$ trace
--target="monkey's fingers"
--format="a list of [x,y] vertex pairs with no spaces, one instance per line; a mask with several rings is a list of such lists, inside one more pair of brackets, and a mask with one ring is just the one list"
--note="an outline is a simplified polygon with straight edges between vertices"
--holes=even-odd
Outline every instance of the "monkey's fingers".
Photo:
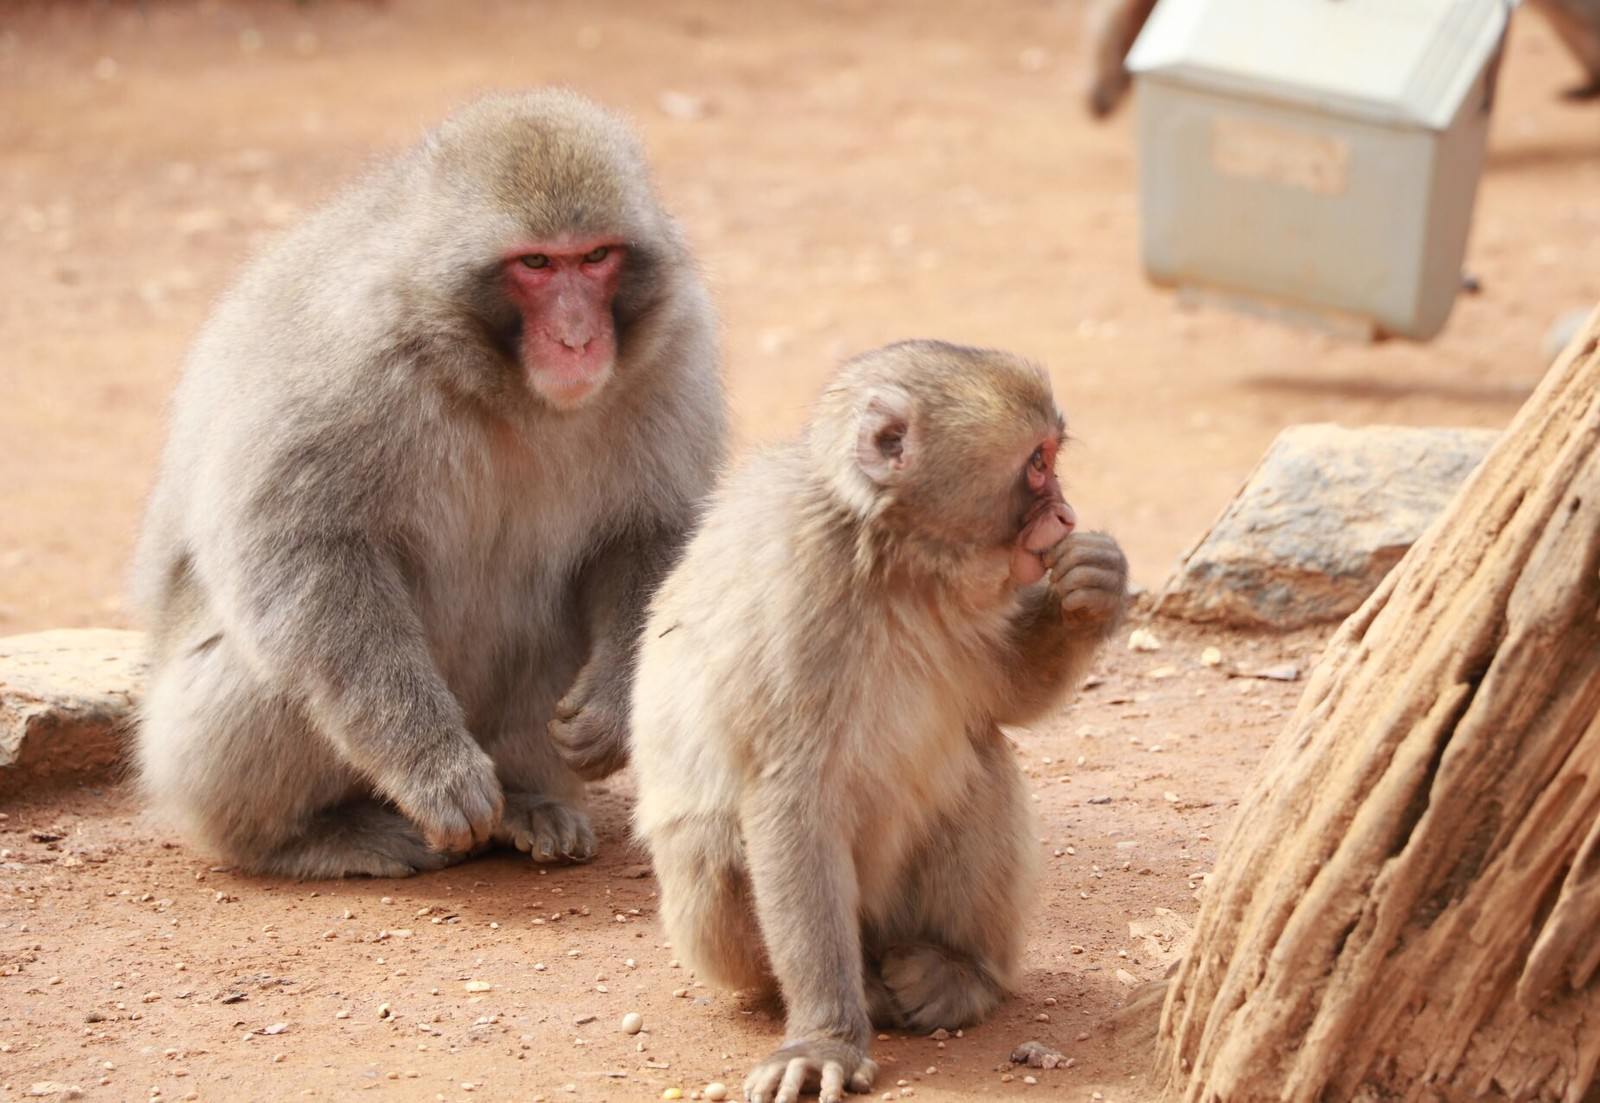
[[876,1062],[870,1059],[863,1059],[856,1071],[852,1075],[849,1082],[849,1090],[856,1094],[865,1094],[871,1092],[878,1070]]
[[584,711],[568,719],[555,718],[548,726],[549,733],[566,764],[587,781],[603,779],[626,765],[628,754],[625,726],[603,709],[596,708]]
[[433,813],[425,823],[419,823],[424,839],[433,850],[448,853],[469,853],[482,847],[489,842],[499,815],[499,805],[482,802],[473,807],[472,814],[462,811],[445,811]]
[[1055,572],[1081,564],[1088,564],[1126,571],[1126,560],[1122,551],[1113,538],[1103,533],[1073,534],[1059,542],[1045,553],[1045,563]]
[[784,1070],[774,1103],[797,1103],[809,1080],[814,1082],[816,1078],[812,1060],[806,1057],[795,1057],[790,1060]]
[[1062,597],[1067,598],[1080,591],[1097,591],[1112,595],[1120,595],[1125,587],[1125,577],[1120,571],[1096,565],[1079,564],[1063,571],[1055,584]]
[[754,1069],[747,1078],[744,1087],[744,1093],[747,1103],[773,1103],[773,1097],[783,1073],[784,1065],[773,1062],[766,1062]]
[[1066,585],[1060,590],[1062,615],[1068,619],[1090,622],[1111,621],[1119,615],[1125,603],[1124,581],[1121,575],[1090,568],[1079,568],[1066,575]]
[[432,817],[425,823],[418,824],[426,844],[433,850],[442,853],[466,853],[472,849],[473,838],[470,824],[464,815],[448,813]]
[[819,1103],[840,1103],[844,1088],[845,1072],[842,1063],[831,1061],[824,1064],[821,1075],[821,1082],[819,1092]]
[[395,794],[397,803],[417,825],[424,838],[434,850],[453,853],[470,852],[488,843],[503,811],[505,798],[492,759],[473,743],[443,756],[445,760],[432,775],[424,775],[422,788]]

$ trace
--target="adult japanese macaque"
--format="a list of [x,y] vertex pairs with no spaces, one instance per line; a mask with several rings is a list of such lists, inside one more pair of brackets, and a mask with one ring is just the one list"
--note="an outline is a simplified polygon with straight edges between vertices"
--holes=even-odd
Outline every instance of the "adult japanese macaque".
[[595,841],[582,806],[582,777],[599,777],[623,764],[636,639],[649,593],[679,551],[723,454],[725,418],[712,311],[682,237],[656,199],[639,143],[620,120],[573,93],[546,91],[476,101],[312,216],[251,265],[199,334],[174,397],[170,435],[137,553],[136,585],[152,631],[153,672],[138,734],[137,766],[149,796],[202,846],[244,868],[296,877],[397,876],[441,866],[492,842],[514,845],[540,861],[589,858]]
[[826,1103],[869,1088],[876,1070],[867,1050],[873,1023],[923,1031],[971,1023],[994,1007],[1014,977],[1022,944],[1022,916],[1037,877],[1024,780],[999,725],[1029,723],[1070,694],[1125,607],[1126,559],[1109,535],[1078,533],[1054,471],[1065,428],[1042,370],[1006,353],[914,340],[849,361],[823,393],[803,439],[757,454],[715,492],[704,523],[652,602],[634,687],[634,764],[640,793],[635,826],[652,853],[673,952],[707,980],[730,988],[779,990],[787,1008],[787,1041],[748,1076],[745,1093],[753,1103],[787,1103],[815,1089]]

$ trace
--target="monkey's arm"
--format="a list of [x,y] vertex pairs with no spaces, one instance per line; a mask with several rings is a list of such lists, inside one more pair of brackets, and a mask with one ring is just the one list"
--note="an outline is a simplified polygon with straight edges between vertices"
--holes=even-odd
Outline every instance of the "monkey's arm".
[[999,685],[994,718],[1001,723],[1025,723],[1033,720],[1079,684],[1097,648],[1118,627],[1126,606],[1127,564],[1121,549],[1108,534],[1080,533],[1066,537],[1044,555],[1051,578],[1028,589],[1022,597],[1022,607],[1012,624],[1011,646],[996,658]]
[[867,1056],[870,1028],[863,986],[858,893],[853,860],[839,810],[827,806],[822,785],[816,776],[792,777],[793,771],[777,771],[754,786],[742,809],[742,824],[757,916],[768,955],[787,1007],[786,1043],[751,1071],[745,1083],[745,1097],[753,1103],[796,1100],[804,1082],[821,1085],[819,1101],[837,1103],[845,1090],[866,1091],[877,1071]]
[[558,703],[548,729],[568,766],[587,780],[599,780],[627,764],[629,703],[639,640],[651,596],[677,556],[687,535],[687,525],[660,525],[645,533],[636,533],[610,541],[585,570],[581,581],[583,610],[591,642],[589,655],[569,690]]
[[487,841],[503,800],[492,762],[467,732],[460,708],[435,666],[397,559],[358,531],[277,531],[260,524],[254,527],[251,558],[223,572],[231,598],[228,623],[269,681],[305,703],[317,729],[358,770],[415,821],[430,845],[442,850],[466,851]]

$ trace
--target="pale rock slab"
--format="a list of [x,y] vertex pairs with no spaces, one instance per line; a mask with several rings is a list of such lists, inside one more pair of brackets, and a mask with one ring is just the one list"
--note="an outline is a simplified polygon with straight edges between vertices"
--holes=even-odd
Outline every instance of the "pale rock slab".
[[146,637],[140,632],[106,629],[70,629],[0,638],[0,791],[47,779],[103,773],[122,763],[125,740],[144,681]]
[[1205,537],[1187,553],[1157,599],[1157,614],[1240,627],[1287,629],[1340,620],[1356,610],[1423,532],[1442,512],[1500,435],[1493,430],[1380,426],[1352,429],[1326,423],[1285,428]]

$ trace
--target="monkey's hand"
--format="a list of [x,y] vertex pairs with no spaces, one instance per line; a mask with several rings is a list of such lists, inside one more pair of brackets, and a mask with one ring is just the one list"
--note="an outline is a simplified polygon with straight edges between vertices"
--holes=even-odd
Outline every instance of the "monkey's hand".
[[624,660],[605,647],[597,649],[580,671],[572,686],[555,707],[554,717],[549,724],[549,733],[557,749],[570,768],[586,780],[599,780],[626,766],[628,755],[628,713],[626,667]]
[[387,792],[405,815],[415,823],[429,846],[440,852],[467,853],[487,843],[499,819],[505,801],[493,761],[464,731],[458,737],[441,741],[442,745],[413,765],[399,782],[386,786]]
[[858,1094],[870,1092],[878,1067],[862,1049],[845,1041],[824,1038],[790,1043],[775,1052],[753,1069],[743,1085],[746,1103],[797,1103],[803,1091],[818,1091],[818,1103],[839,1103],[846,1091]]
[[1063,619],[1069,624],[1102,634],[1110,633],[1121,620],[1127,601],[1127,561],[1117,542],[1105,532],[1071,533],[1047,551],[1043,558],[1050,571],[1050,591],[1059,602]]

